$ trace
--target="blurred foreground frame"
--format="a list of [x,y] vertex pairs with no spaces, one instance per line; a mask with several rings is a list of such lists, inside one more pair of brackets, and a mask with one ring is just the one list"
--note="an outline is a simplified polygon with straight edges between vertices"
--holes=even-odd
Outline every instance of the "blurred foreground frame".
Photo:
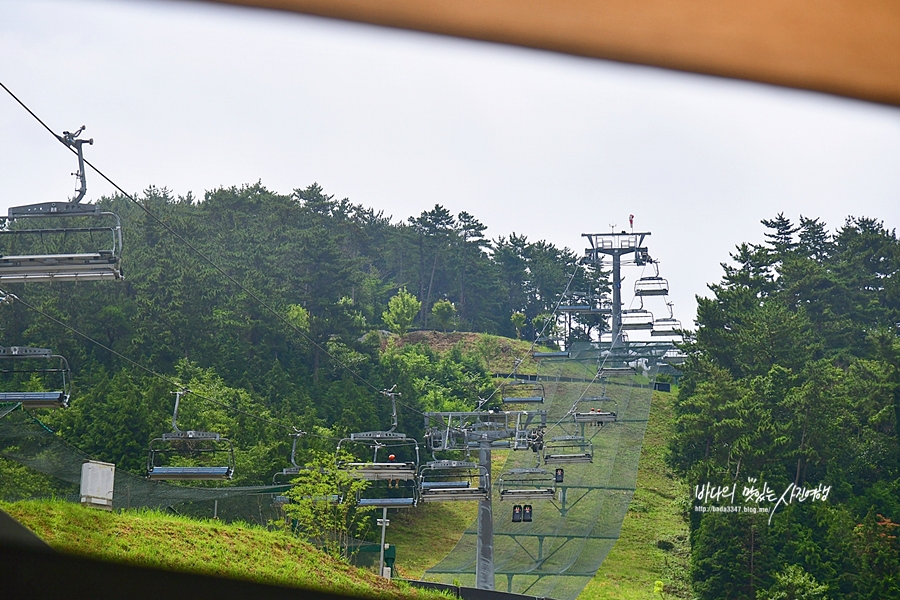
[[810,3],[793,0],[756,0],[750,3],[731,0],[643,0],[639,3],[608,0],[210,0],[219,3],[271,9],[506,44],[569,54],[804,89],[900,107],[900,3],[895,0],[819,0]]

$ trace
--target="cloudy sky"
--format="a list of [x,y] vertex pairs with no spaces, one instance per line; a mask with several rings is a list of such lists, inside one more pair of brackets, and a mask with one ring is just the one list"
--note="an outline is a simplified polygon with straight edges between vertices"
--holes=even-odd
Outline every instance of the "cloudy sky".
[[[181,194],[258,181],[283,194],[317,181],[329,193],[382,210],[398,222],[440,203],[453,212],[469,211],[486,224],[491,238],[515,232],[582,251],[582,233],[624,228],[631,213],[637,229],[653,232],[648,244],[670,284],[677,315],[686,325],[695,315],[694,295],[721,276],[720,264],[737,243],[762,241],[761,219],[777,215],[820,217],[834,228],[849,215],[878,217],[891,229],[900,225],[900,109],[747,83],[285,14],[183,2],[0,0],[0,79],[57,132],[85,125],[94,142],[85,155],[122,187],[137,193],[154,184]],[[0,89],[0,207],[65,198],[74,191],[74,158]],[[113,192],[109,185],[88,173],[88,199]]]

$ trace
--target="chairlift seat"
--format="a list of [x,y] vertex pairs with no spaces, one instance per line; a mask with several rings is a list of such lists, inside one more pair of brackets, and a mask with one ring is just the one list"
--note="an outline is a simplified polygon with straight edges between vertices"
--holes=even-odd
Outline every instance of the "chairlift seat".
[[556,309],[562,313],[590,313],[592,309],[591,306],[586,304],[582,305],[561,305]]
[[410,462],[404,463],[347,463],[346,466],[355,477],[371,481],[412,480],[417,478],[415,463]]
[[441,487],[437,488],[422,488],[421,499],[424,502],[468,501],[486,499],[490,494],[489,490],[479,487],[468,487],[464,488],[452,487]]
[[560,463],[579,463],[592,462],[593,453],[591,443],[581,436],[568,435],[551,438],[545,446],[544,461],[547,464]]
[[544,455],[544,462],[548,464],[586,463],[592,462],[592,453],[557,454],[548,453]]
[[517,381],[501,385],[501,402],[505,404],[512,404],[527,403],[536,404],[544,402],[544,388],[543,383],[527,381]]
[[422,481],[421,486],[422,490],[435,490],[440,489],[463,488],[470,488],[472,484],[468,481]]
[[574,421],[577,423],[600,423],[598,424],[616,422],[617,416],[615,412],[597,411],[592,412],[578,412],[574,413]]
[[166,466],[164,467],[150,467],[148,474],[148,478],[152,480],[226,480],[231,479],[233,473],[233,469],[227,466],[219,467],[206,467],[190,466],[186,467],[174,466]]
[[501,489],[500,494],[500,501],[510,499],[515,501],[520,500],[551,500],[555,498],[557,492],[552,488],[536,488],[532,489],[524,488],[519,489]]
[[163,433],[161,437],[163,441],[196,440],[201,440],[205,441],[209,440],[214,441],[218,441],[222,439],[220,433],[192,430],[185,431],[178,431]]
[[502,400],[503,403],[543,403],[545,399],[541,396],[533,396],[521,397],[511,396],[509,397],[503,397]]
[[626,374],[633,374],[635,371],[634,367],[625,365],[627,366],[605,366],[601,367],[600,372],[601,377],[605,375]]
[[390,431],[369,431],[367,432],[350,433],[350,441],[405,441],[409,440],[405,433]]
[[668,295],[669,290],[667,280],[661,277],[642,277],[636,281],[634,290],[635,296],[663,296]]
[[0,402],[9,403],[16,402],[20,403],[27,408],[55,408],[66,407],[68,402],[68,395],[61,391],[55,391],[53,392],[6,392],[0,393]]
[[359,500],[357,505],[361,507],[388,508],[407,508],[415,506],[416,502],[416,498],[364,498]]
[[5,256],[0,257],[0,282],[11,283],[50,281],[55,280],[82,280],[89,281],[122,279],[120,259],[109,250],[89,253]]

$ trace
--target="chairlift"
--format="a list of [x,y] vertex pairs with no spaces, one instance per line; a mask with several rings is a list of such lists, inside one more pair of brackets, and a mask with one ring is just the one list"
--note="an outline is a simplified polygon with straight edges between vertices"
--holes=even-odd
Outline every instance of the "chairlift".
[[622,311],[621,318],[621,330],[652,330],[654,321],[653,315],[650,311],[643,309]]
[[531,404],[544,402],[544,388],[543,383],[527,381],[516,381],[501,385],[501,401],[505,404],[518,404],[522,403]]
[[651,336],[674,337],[680,337],[681,325],[680,321],[674,318],[673,302],[668,302],[666,303],[669,313],[669,318],[661,318],[654,321],[654,328],[651,332]]
[[550,438],[550,440],[545,442],[544,449],[544,460],[545,464],[554,464],[581,463],[592,462],[593,454],[593,447],[590,441],[581,436],[569,435]]
[[581,314],[590,313],[592,309],[592,305],[581,303],[572,303],[574,304],[559,305],[556,310],[561,313]]
[[67,361],[63,356],[53,354],[50,349],[21,346],[10,347],[0,347],[0,359],[10,360],[11,368],[3,368],[0,373],[13,376],[17,373],[24,373],[59,377],[61,381],[61,389],[56,391],[35,392],[31,391],[16,391],[0,393],[0,403],[20,403],[23,407],[32,409],[49,408],[66,408],[70,397],[70,384],[71,372]]
[[669,289],[667,280],[658,276],[642,277],[635,281],[634,292],[634,296],[663,296],[668,295]]
[[419,483],[419,492],[422,502],[437,502],[483,500],[490,497],[490,479],[486,469],[473,462],[449,460],[428,461],[420,470]]
[[[391,398],[392,406],[392,424],[389,430],[351,433],[349,437],[340,440],[337,447],[338,453],[345,444],[361,445],[372,450],[372,460],[367,462],[358,461],[338,463],[338,468],[348,471],[352,476],[372,482],[387,482],[387,489],[374,486],[366,491],[366,496],[356,497],[357,506],[380,508],[407,508],[415,506],[418,501],[418,480],[419,442],[396,430],[398,423],[396,404],[397,393],[392,388],[381,393]],[[400,447],[413,447],[415,460],[398,461],[392,449]],[[379,459],[379,453],[382,449],[390,453],[385,459]]]
[[[234,450],[232,442],[218,433],[192,430],[182,431],[178,428],[177,421],[180,399],[188,390],[180,390],[174,393],[176,397],[172,421],[173,431],[151,440],[148,459],[148,471],[147,478],[151,480],[228,480],[232,478],[235,466]],[[170,455],[189,457],[205,464],[186,466],[173,466],[161,464]],[[223,454],[225,460],[219,460]],[[208,462],[215,463],[209,466]]]
[[297,477],[299,474],[305,467],[300,467],[296,462],[296,453],[297,443],[299,439],[303,434],[302,432],[297,432],[291,435],[293,439],[290,457],[291,467],[284,468],[281,472],[274,474],[272,482],[274,486],[277,482],[277,478],[288,479]]
[[680,337],[681,323],[679,320],[672,318],[662,318],[654,321],[653,329],[651,332],[651,336],[658,337]]
[[606,423],[616,422],[618,413],[610,411],[604,411],[592,408],[586,412],[574,412],[573,414],[575,423],[589,423],[601,426]]
[[[76,174],[81,186],[76,190],[77,195],[68,202],[47,202],[9,208],[6,227],[0,230],[0,238],[11,239],[11,246],[16,247],[18,241],[24,241],[26,250],[34,250],[36,246],[46,247],[48,241],[57,239],[55,251],[0,254],[0,283],[20,283],[24,282],[117,280],[123,277],[121,268],[122,234],[120,219],[114,213],[101,210],[99,206],[80,202],[87,192],[82,145],[94,141],[76,139],[84,129],[83,126],[74,133],[66,132],[60,138],[67,146],[76,148],[80,168]],[[21,220],[89,217],[96,223],[91,226],[30,228],[9,226]],[[95,234],[109,235],[109,241],[98,250]],[[77,238],[81,244],[70,245]]]
[[555,475],[543,469],[537,468],[518,468],[510,470],[499,478],[498,483],[500,490],[500,500],[510,499],[515,500],[539,500],[554,499],[556,494],[555,485]]

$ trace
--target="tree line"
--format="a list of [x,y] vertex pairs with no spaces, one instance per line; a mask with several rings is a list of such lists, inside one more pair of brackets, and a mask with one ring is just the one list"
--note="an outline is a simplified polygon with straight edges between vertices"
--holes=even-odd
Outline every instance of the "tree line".
[[[473,407],[478,396],[490,393],[491,381],[482,356],[454,351],[441,358],[425,346],[392,346],[381,329],[403,333],[410,328],[460,329],[507,335],[533,335],[531,322],[551,311],[568,284],[573,291],[593,286],[571,250],[515,234],[487,240],[483,223],[466,211],[454,216],[440,205],[399,223],[374,210],[328,194],[316,184],[281,195],[256,184],[212,190],[201,201],[189,195],[177,198],[164,189],[151,188],[139,197],[140,207],[121,195],[102,199],[97,203],[120,216],[124,230],[123,281],[10,284],[4,288],[52,318],[46,318],[16,301],[0,306],[1,345],[27,345],[51,348],[68,359],[76,376],[71,408],[42,415],[47,424],[90,455],[139,473],[145,468],[147,441],[170,428],[173,381],[218,402],[209,404],[197,396],[186,395],[179,419],[183,427],[218,431],[232,438],[238,447],[237,482],[262,484],[283,467],[290,445],[284,424],[322,435],[305,439],[300,453],[324,450],[346,432],[387,428],[390,424],[390,403],[377,392],[395,385],[402,394],[401,428],[414,436],[423,426],[415,411]],[[73,243],[101,246],[105,241],[88,236],[3,236],[1,254],[50,253]],[[24,383],[7,376],[0,384],[7,390]],[[226,276],[189,248],[188,244],[221,268]],[[34,227],[34,223],[13,223],[6,227]],[[90,343],[72,329],[103,344]],[[57,222],[71,227],[78,219]],[[510,317],[524,314],[524,324]]]
[[[781,214],[763,222],[767,230],[764,244],[741,243],[724,268],[723,280],[709,286],[711,296],[698,298],[697,331],[684,347],[689,356],[676,407],[676,434],[671,443],[671,463],[695,491],[690,511],[693,589],[699,598],[900,598],[900,446],[897,432],[900,416],[900,241],[875,218],[850,218],[832,234],[820,220],[801,217],[796,225]],[[741,497],[745,490],[760,490],[765,482],[778,498],[784,490],[830,489],[827,501],[783,502],[774,513],[698,512],[697,486],[710,485]],[[771,509],[775,503],[750,494],[749,504]],[[719,506],[733,503],[719,497]]]

